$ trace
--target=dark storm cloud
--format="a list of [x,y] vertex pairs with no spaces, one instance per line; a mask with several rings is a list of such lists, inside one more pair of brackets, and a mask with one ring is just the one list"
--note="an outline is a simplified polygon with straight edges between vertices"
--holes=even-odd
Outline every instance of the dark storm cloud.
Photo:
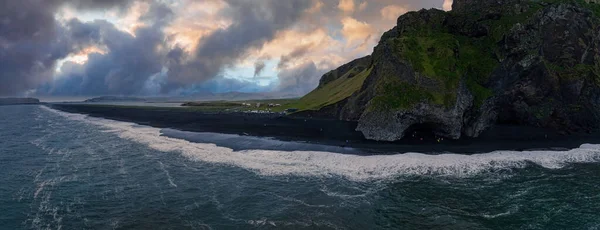
[[228,0],[229,7],[223,14],[233,19],[233,24],[225,29],[221,29],[216,31],[207,37],[203,38],[198,47],[192,55],[193,61],[184,65],[170,66],[170,78],[181,85],[183,85],[193,82],[200,82],[214,77],[225,67],[232,65],[241,58],[252,48],[258,48],[268,41],[273,39],[278,31],[288,28],[298,20],[302,14],[310,5],[310,0],[288,0],[284,1],[278,0],[253,1],[249,0]]
[[20,93],[48,80],[51,76],[53,68],[57,59],[63,58],[71,52],[73,48],[69,42],[69,38],[63,36],[65,30],[55,22],[53,14],[58,5],[58,1],[20,0],[15,1],[1,1],[0,6],[0,95],[10,95]]
[[[93,56],[88,62],[88,77],[95,79],[103,79],[105,84],[106,93],[113,94],[136,94],[143,88],[146,81],[150,76],[158,72],[162,69],[163,62],[161,57],[163,56],[159,50],[159,46],[163,45],[164,37],[162,33],[151,28],[142,28],[135,31],[135,37],[117,30],[111,30],[112,34],[107,35],[104,42],[108,47],[110,52],[104,55]],[[100,87],[96,84],[83,85],[85,88],[89,88],[90,91]]]
[[95,53],[89,54],[87,62],[83,65],[72,63],[67,63],[62,67],[57,80],[38,89],[38,94],[64,95],[97,95],[114,94],[123,95],[142,94],[150,92],[158,92],[165,81],[163,67],[171,57],[176,58],[178,49],[170,50],[166,43],[166,37],[162,30],[163,26],[167,25],[172,15],[172,11],[163,4],[155,3],[150,6],[150,11],[139,19],[147,21],[151,26],[138,28],[133,35],[118,29],[112,24],[103,20],[98,20],[86,23],[73,19],[66,23],[66,27],[70,33],[68,35],[72,42],[83,48],[92,45],[100,46],[106,48],[105,53]]
[[279,82],[278,91],[296,94],[297,95],[304,95],[317,87],[320,78],[325,72],[325,70],[318,69],[313,62],[308,62],[299,66],[281,71],[279,74]]
[[255,67],[254,76],[255,77],[259,76],[264,69],[266,65],[265,64],[263,60],[259,60],[255,62],[254,67]]
[[122,9],[127,7],[130,4],[136,0],[53,0],[61,3],[68,4],[74,7],[82,9],[88,9],[109,8],[118,7]]
[[85,76],[85,66],[72,62],[65,62],[61,67],[61,73],[67,73],[59,77],[50,83],[44,84],[37,89],[37,91],[46,94],[50,92],[54,95],[68,96],[77,95],[83,95],[85,94],[80,87]]
[[[61,6],[69,5],[81,12],[90,10],[109,9],[125,13],[135,0],[0,0],[0,95],[20,94],[31,89],[38,89],[39,94],[77,95],[167,93],[176,92],[194,85],[214,86],[220,89],[227,85],[244,90],[243,84],[257,85],[242,81],[222,80],[219,74],[223,69],[237,64],[252,51],[260,48],[267,42],[273,40],[278,32],[288,29],[301,20],[310,20],[303,16],[315,1],[311,0],[225,0],[228,5],[219,15],[230,20],[231,25],[203,37],[195,46],[196,50],[189,52],[180,47],[169,47],[171,38],[163,33],[163,29],[172,21],[175,15],[169,7],[158,0],[148,0],[151,10],[139,18],[147,26],[136,29],[135,36],[119,30],[106,21],[83,22],[76,20],[58,23],[53,16]],[[322,72],[312,63],[286,70],[291,62],[311,51],[311,47],[300,47],[281,57],[280,70],[281,89],[289,89],[305,91],[315,86]],[[58,76],[54,76],[57,62],[71,54],[75,54],[91,45],[103,48],[106,53],[92,53],[85,64],[67,63],[62,66]],[[339,24],[337,1],[322,0],[325,4],[319,14],[309,18],[328,18],[332,21],[315,21],[316,26]],[[379,6],[398,3],[396,0],[371,1],[363,11],[355,12],[351,15],[361,21],[379,16]],[[432,5],[424,2],[436,2],[439,6],[443,0],[431,0],[425,1],[410,0],[401,2],[410,4],[412,9],[422,6]],[[264,69],[264,62],[256,62],[254,75],[259,75]],[[356,1],[357,7],[361,1]]]
[[86,43],[96,35],[87,33],[83,28],[79,31],[73,31],[64,27],[54,19],[54,12],[63,4],[72,4],[78,7],[86,8],[111,7],[116,5],[125,7],[130,1],[120,1],[116,0],[108,1],[91,0],[79,1],[51,0],[5,0],[0,2],[0,95],[13,95],[22,93],[27,90],[35,88],[51,79],[57,60],[64,58],[71,53],[76,52]]
[[288,62],[303,56],[307,53],[314,47],[314,43],[309,43],[295,48],[293,51],[286,55],[281,56],[278,66],[279,69],[283,69],[287,66]]
[[147,81],[153,76],[161,72],[168,52],[165,42],[165,37],[160,28],[152,27],[143,27],[135,31],[135,36],[119,30],[108,22],[99,20],[89,23],[84,23],[74,20],[69,23],[78,38],[86,38],[90,41],[106,46],[107,50],[106,54],[94,53],[89,55],[88,60],[81,68],[73,68],[61,70],[62,76],[58,79],[67,79],[56,82],[50,87],[43,87],[49,91],[39,93],[45,93],[54,95],[72,93],[79,95],[94,95],[113,94],[126,95],[139,94],[146,89]]
[[149,10],[150,11],[140,17],[141,20],[148,22],[155,27],[162,27],[166,25],[172,21],[174,14],[174,12],[167,5],[158,3],[151,4],[151,5]]

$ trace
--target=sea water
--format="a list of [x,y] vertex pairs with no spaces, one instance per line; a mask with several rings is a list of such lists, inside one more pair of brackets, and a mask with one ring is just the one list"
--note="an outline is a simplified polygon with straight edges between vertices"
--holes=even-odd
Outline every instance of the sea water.
[[[363,155],[357,150],[315,146],[227,136],[197,134],[195,143],[175,137],[192,134],[56,111],[44,106],[0,106],[0,229],[536,229],[600,229],[600,145],[587,144],[568,151],[531,151],[523,152],[501,151],[471,155],[457,153],[432,155],[417,153],[377,155]],[[239,150],[219,142],[251,142],[257,149]]]

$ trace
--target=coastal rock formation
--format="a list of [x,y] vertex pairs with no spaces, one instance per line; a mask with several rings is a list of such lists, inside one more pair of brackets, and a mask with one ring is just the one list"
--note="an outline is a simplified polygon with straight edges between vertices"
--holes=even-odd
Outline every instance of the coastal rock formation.
[[41,102],[37,99],[33,98],[0,98],[0,105],[10,105],[29,104],[37,104]]
[[[396,27],[385,33],[371,55],[351,62],[325,75],[322,79],[318,88],[300,101],[306,105],[302,114],[354,121],[358,121],[358,129],[369,139],[387,141],[399,140],[415,127],[425,127],[439,136],[455,139],[478,136],[487,129],[499,123],[549,128],[565,133],[597,130],[600,126],[600,5],[582,0],[455,0],[451,13],[433,9],[407,13],[398,19]],[[352,92],[338,90],[331,84],[345,84],[356,88]],[[336,95],[336,98],[328,97],[316,102],[318,95]]]

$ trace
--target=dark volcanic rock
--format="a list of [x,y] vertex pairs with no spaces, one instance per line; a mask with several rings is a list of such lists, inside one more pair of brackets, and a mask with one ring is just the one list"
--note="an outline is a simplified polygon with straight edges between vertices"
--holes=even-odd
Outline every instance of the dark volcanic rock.
[[463,121],[463,117],[466,112],[472,106],[473,98],[463,82],[460,86],[459,93],[456,102],[453,107],[447,108],[442,105],[436,105],[421,102],[409,109],[397,110],[375,111],[377,110],[366,111],[360,118],[357,130],[362,132],[367,139],[382,141],[393,141],[401,139],[405,135],[404,131],[416,125],[424,125],[430,129],[438,136],[442,136],[457,139],[461,137]]
[[600,69],[600,29],[599,20],[587,9],[571,4],[554,4],[546,7],[538,12],[529,20],[515,25],[499,44],[501,54],[505,59],[497,71],[491,75],[489,85],[497,94],[498,122],[513,123],[533,126],[550,127],[565,131],[589,131],[596,130],[600,124],[600,114],[599,105],[593,95],[600,89],[598,84]]
[[455,0],[453,2],[452,9],[453,13],[464,14],[474,13],[486,15],[493,14],[506,13],[511,10],[520,9],[521,4],[529,5],[526,3],[536,1],[534,0]]
[[[433,9],[407,13],[400,17],[396,26],[383,35],[371,56],[356,60],[340,68],[351,69],[359,65],[363,68],[373,68],[360,89],[347,99],[313,112],[311,116],[327,117],[358,122],[358,129],[369,139],[391,141],[399,140],[416,127],[425,127],[436,135],[449,138],[475,137],[496,124],[508,124],[553,129],[563,133],[596,131],[600,126],[600,20],[596,12],[600,12],[600,6],[579,1],[509,0],[455,0],[452,13]],[[333,72],[323,76],[320,87],[336,79]]]

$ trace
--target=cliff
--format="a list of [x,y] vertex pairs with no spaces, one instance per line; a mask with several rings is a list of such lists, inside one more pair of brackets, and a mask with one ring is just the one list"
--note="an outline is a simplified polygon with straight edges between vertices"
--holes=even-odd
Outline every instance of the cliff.
[[37,99],[33,98],[0,98],[0,105],[9,105],[28,104],[37,104],[41,102]]
[[318,88],[300,100],[301,114],[354,121],[358,121],[358,129],[369,139],[387,141],[400,140],[410,129],[425,127],[439,136],[455,139],[478,136],[487,129],[499,123],[506,123],[534,127],[551,128],[563,133],[594,131],[600,128],[600,5],[579,0],[455,0],[451,13],[434,9],[408,13],[398,18],[396,27],[383,34],[372,55],[353,61],[323,76]]

